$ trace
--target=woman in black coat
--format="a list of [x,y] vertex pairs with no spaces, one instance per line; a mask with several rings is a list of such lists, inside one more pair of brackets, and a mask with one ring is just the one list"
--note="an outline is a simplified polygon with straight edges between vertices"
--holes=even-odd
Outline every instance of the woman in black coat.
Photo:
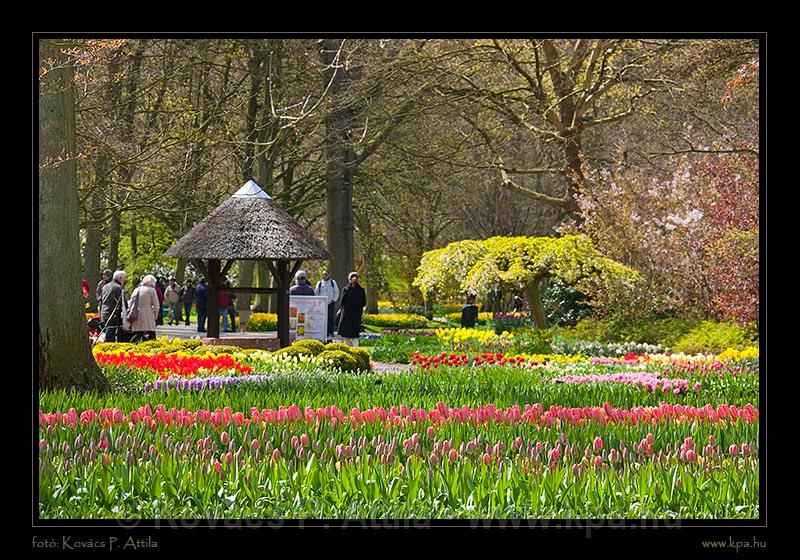
[[349,282],[344,288],[341,303],[341,317],[338,329],[338,334],[345,339],[345,343],[352,346],[357,346],[361,324],[363,309],[366,305],[366,295],[364,290],[358,283],[358,275],[354,272],[348,276]]

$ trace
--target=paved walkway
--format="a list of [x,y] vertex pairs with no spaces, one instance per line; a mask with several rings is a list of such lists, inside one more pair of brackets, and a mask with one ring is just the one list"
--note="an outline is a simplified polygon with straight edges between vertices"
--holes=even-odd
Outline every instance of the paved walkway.
[[394,374],[405,373],[409,371],[411,366],[408,364],[391,363],[379,362],[374,362],[375,366],[373,370],[375,373],[388,374]]
[[[197,325],[192,325],[188,326],[184,325],[173,326],[165,325],[158,325],[156,332],[158,337],[162,337],[167,336],[171,338],[185,339],[200,338],[205,338],[208,333],[201,333],[197,331]],[[220,338],[277,338],[277,332],[246,332],[242,333],[236,332],[231,333],[225,332],[220,332]]]
[[[162,325],[158,325],[156,332],[158,337],[163,337],[167,336],[171,338],[185,339],[200,338],[206,338],[208,333],[201,333],[197,331],[197,326],[193,325],[187,326],[182,324],[177,326]],[[235,332],[231,333],[225,332],[220,332],[220,338],[277,338],[277,332]],[[371,333],[362,333],[363,336]]]

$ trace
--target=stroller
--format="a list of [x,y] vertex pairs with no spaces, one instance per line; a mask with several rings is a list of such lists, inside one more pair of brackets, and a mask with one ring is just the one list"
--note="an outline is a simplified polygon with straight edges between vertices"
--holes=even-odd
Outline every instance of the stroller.
[[87,325],[89,340],[95,343],[100,336],[102,329],[102,325],[100,320],[97,316],[87,320]]

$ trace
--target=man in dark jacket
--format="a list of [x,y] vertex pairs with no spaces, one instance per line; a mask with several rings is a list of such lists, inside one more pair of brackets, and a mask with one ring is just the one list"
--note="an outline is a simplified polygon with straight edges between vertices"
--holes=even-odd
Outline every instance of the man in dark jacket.
[[123,285],[125,281],[125,271],[118,270],[113,275],[113,280],[105,285],[102,290],[99,306],[100,306],[100,316],[101,324],[104,328],[106,342],[115,342],[119,341],[123,322],[123,312],[125,293],[124,295]]
[[348,277],[349,283],[344,287],[341,304],[341,317],[338,330],[338,334],[344,338],[345,343],[351,346],[358,346],[358,339],[360,335],[361,324],[363,309],[366,305],[366,295],[364,289],[358,284],[358,275],[353,271]]
[[186,279],[180,293],[180,300],[184,307],[185,313],[185,325],[190,326],[190,315],[193,304],[195,300],[195,289],[190,279]]
[[198,319],[198,326],[197,328],[198,332],[206,332],[206,324],[208,299],[207,282],[205,278],[201,277],[198,282],[198,285],[196,289],[196,300]]
[[478,317],[478,308],[475,304],[475,295],[470,293],[467,297],[466,302],[462,309],[461,324],[463,328],[474,328],[476,322]]
[[96,287],[96,299],[98,303],[98,307],[102,297],[102,291],[105,286],[112,281],[113,272],[109,269],[105,269],[102,273],[101,278]]
[[313,288],[309,285],[306,273],[301,270],[295,274],[296,285],[290,289],[290,295],[312,296],[316,295]]

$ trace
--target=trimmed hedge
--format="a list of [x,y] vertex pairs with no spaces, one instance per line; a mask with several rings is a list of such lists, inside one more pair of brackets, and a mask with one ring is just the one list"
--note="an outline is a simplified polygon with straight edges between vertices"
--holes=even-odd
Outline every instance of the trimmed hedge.
[[320,360],[321,359],[331,360],[331,367],[337,368],[344,372],[354,372],[358,370],[359,366],[355,356],[350,353],[341,350],[333,349],[329,350],[326,350],[319,355]]

